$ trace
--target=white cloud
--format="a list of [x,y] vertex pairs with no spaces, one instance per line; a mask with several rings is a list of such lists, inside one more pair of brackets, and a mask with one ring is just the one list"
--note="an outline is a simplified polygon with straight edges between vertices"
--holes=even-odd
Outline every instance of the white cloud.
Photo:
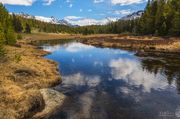
[[113,5],[117,5],[118,4],[123,6],[124,5],[138,4],[144,2],[146,0],[111,0],[111,2]]
[[73,16],[66,16],[64,19],[72,20],[77,19],[81,19],[83,17]]
[[54,2],[56,0],[44,0],[45,3],[42,5],[51,5],[53,1]]
[[37,0],[0,0],[1,3],[6,4],[15,5],[19,5],[30,6]]
[[118,19],[116,18],[107,18],[96,20],[98,19],[86,18],[74,16],[68,16],[64,18],[65,20],[73,25],[85,26],[88,25],[103,25],[109,23],[111,21],[115,21]]
[[104,2],[104,0],[94,0],[94,3],[100,3]]
[[133,12],[133,10],[132,12],[129,8],[128,10],[118,10],[114,11],[114,14],[119,15],[127,15]]
[[88,12],[92,12],[92,9],[89,9]]
[[66,0],[66,3],[70,3],[71,1],[70,0]]
[[84,10],[81,9],[78,11],[82,12]]
[[73,4],[69,4],[69,7],[72,8],[73,6]]
[[52,18],[45,17],[41,16],[35,16],[35,19],[38,20],[45,22],[51,22],[52,20]]

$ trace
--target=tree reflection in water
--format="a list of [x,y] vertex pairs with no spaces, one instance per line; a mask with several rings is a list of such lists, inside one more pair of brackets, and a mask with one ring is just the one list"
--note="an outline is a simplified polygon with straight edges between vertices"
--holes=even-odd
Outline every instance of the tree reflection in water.
[[159,72],[161,72],[161,74],[166,76],[167,81],[169,85],[172,85],[172,82],[175,81],[176,85],[176,87],[179,94],[180,92],[180,58],[173,58],[175,57],[171,58],[170,57],[168,58],[142,58],[141,61],[142,68],[149,71],[150,72],[157,74]]

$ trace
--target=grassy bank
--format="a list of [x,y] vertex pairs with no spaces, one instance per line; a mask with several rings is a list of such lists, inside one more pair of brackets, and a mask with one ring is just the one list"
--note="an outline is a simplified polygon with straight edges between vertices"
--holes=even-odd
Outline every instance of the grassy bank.
[[143,36],[134,36],[116,35],[100,35],[98,36],[94,35],[92,36],[88,36],[83,38],[82,42],[86,44],[102,47],[123,48],[121,49],[135,50],[139,52],[137,53],[143,55],[147,55],[150,53],[156,55],[164,55],[169,54],[167,55],[176,54],[180,54],[180,38],[174,37],[161,37]]
[[[57,63],[54,62],[50,60],[43,58],[43,56],[49,53],[38,49],[34,46],[28,44],[28,38],[30,38],[29,34],[28,36],[24,35],[22,40],[18,41],[16,46],[5,46],[6,52],[6,57],[0,60],[0,69],[1,67],[0,74],[0,118],[3,119],[9,119],[30,118],[35,114],[40,111],[45,107],[45,101],[43,96],[40,91],[40,89],[51,87],[56,85],[60,83],[61,81],[60,75],[57,68]],[[48,39],[54,39],[54,35],[49,35]],[[31,39],[35,39],[36,38],[32,34]]]

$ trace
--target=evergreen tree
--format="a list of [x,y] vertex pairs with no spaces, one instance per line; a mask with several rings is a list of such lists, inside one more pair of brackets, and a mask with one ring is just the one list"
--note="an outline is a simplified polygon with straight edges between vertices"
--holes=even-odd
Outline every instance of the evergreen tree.
[[15,44],[16,42],[16,37],[14,33],[13,27],[11,26],[10,25],[6,32],[6,44],[11,45]]
[[27,23],[26,22],[25,33],[31,33],[31,29],[29,24]]
[[20,19],[18,18],[13,14],[13,23],[14,29],[17,33],[21,33],[23,29]]
[[0,14],[1,12],[0,19],[0,23],[2,28],[1,32],[3,33],[0,33],[4,35],[3,37],[5,45],[6,44],[8,44],[13,45],[16,41],[15,35],[12,24],[12,20],[9,14],[8,13],[8,12],[2,4],[0,4]]
[[176,36],[180,36],[180,12],[176,12],[173,20],[172,21],[173,24],[170,32],[171,32],[171,34]]
[[0,24],[0,58],[3,57],[4,53],[4,49],[3,47],[5,36],[4,38],[4,33],[1,23]]

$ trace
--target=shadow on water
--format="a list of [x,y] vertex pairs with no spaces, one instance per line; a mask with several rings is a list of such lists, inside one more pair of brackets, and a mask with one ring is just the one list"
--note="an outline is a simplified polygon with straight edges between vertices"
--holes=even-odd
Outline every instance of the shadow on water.
[[62,106],[48,118],[51,119],[165,119],[163,118],[177,119],[180,114],[180,94],[179,96],[180,88],[180,59],[171,58],[139,57],[134,56],[135,53],[117,49],[99,48],[75,42],[69,42],[56,45],[48,44],[41,46],[44,50],[51,52],[46,58],[59,62],[60,72],[62,76],[62,84],[58,85],[54,89],[64,94],[68,97]]

